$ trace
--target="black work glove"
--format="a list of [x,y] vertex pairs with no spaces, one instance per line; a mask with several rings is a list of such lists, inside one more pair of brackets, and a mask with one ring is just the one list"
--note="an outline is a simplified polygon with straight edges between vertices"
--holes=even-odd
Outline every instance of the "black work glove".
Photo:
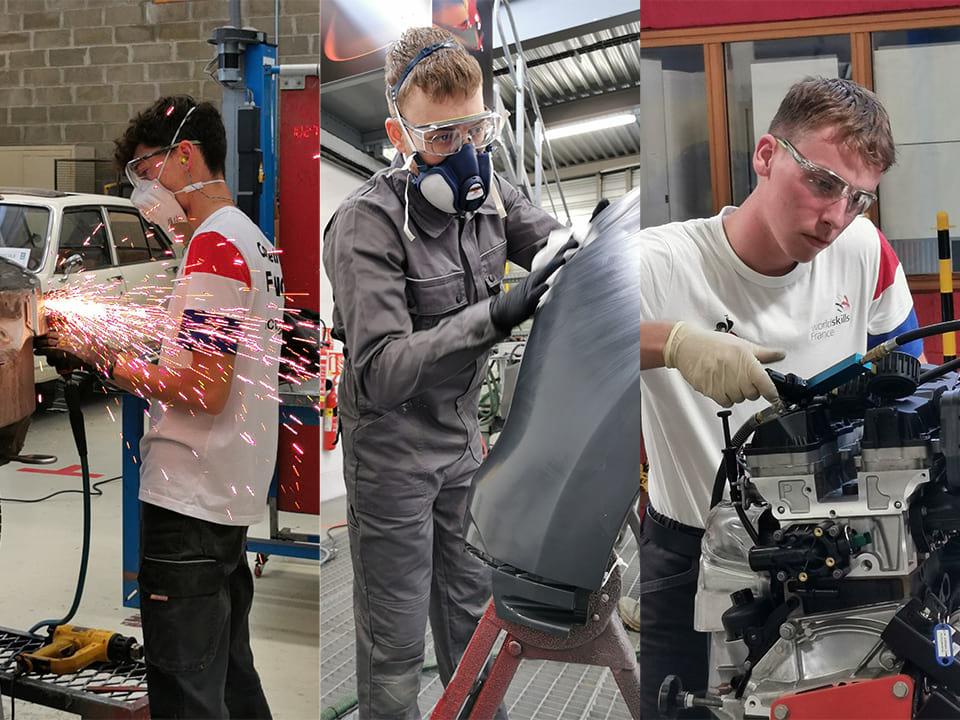
[[595,207],[591,214],[590,221],[591,222],[602,212],[610,205],[610,201],[606,198],[602,198]]
[[48,364],[52,367],[62,376],[70,375],[74,370],[80,369],[83,365],[82,361],[59,347],[59,333],[55,330],[50,330],[47,334],[34,337],[34,354],[45,357]]
[[549,288],[548,280],[556,271],[566,263],[565,252],[578,246],[577,240],[571,238],[546,265],[532,272],[522,280],[512,286],[509,292],[502,292],[494,297],[490,304],[490,315],[493,325],[501,332],[506,334],[526,320],[533,316],[541,298]]

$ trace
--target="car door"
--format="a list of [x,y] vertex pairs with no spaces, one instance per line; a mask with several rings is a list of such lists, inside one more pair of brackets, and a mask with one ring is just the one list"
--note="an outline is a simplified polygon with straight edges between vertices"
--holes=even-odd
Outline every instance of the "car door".
[[132,208],[106,207],[106,214],[108,218],[109,232],[118,262],[118,266],[126,284],[129,302],[136,303],[152,302],[159,296],[169,296],[179,263],[172,247],[162,233],[146,224],[138,212]]
[[[176,256],[172,245],[163,232],[146,222],[135,208],[105,207],[110,235],[127,290],[128,303],[154,306],[159,301],[166,305],[170,297],[180,260]],[[144,338],[144,347],[149,357],[160,349],[155,337],[150,339]]]
[[[53,280],[48,290],[55,291],[61,288],[74,287],[89,288],[91,292],[98,292],[107,298],[118,298],[124,295],[127,289],[124,277],[117,265],[102,209],[98,206],[71,206],[64,209],[62,213]],[[75,255],[80,256],[79,271],[74,272],[67,261]]]

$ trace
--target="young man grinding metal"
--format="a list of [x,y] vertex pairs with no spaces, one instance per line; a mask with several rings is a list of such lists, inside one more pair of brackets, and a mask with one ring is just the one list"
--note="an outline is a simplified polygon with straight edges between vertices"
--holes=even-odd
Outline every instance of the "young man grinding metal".
[[[441,679],[447,684],[491,593],[489,569],[464,549],[463,526],[470,481],[482,458],[477,406],[488,350],[536,311],[555,273],[578,245],[572,234],[491,171],[490,147],[500,132],[501,118],[483,106],[480,65],[446,32],[435,28],[412,28],[391,48],[386,59],[387,133],[404,162],[376,174],[342,203],[324,232],[323,261],[334,292],[334,330],[346,347],[340,398],[349,535],[354,572],[357,672],[360,718],[386,720],[420,717],[417,703],[426,624],[429,616]],[[506,294],[499,289],[507,259],[533,271]]]
[[147,218],[165,227],[185,221],[194,227],[175,283],[162,336],[159,365],[150,364],[128,351],[117,352],[81,343],[62,333],[49,333],[46,345],[102,368],[116,386],[150,399],[150,428],[141,441],[141,529],[139,582],[151,718],[270,718],[270,712],[251,653],[248,622],[254,586],[245,551],[247,529],[263,518],[277,451],[277,391],[282,307],[282,276],[278,259],[258,227],[235,206],[223,178],[227,139],[219,112],[209,103],[198,104],[189,97],[164,97],[136,117],[116,144],[116,159],[134,185],[133,201]]

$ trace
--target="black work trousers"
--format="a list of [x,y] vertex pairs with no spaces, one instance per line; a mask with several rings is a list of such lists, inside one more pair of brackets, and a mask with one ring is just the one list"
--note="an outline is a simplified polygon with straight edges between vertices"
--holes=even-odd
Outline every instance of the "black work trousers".
[[[661,683],[667,675],[677,675],[681,679],[685,690],[701,693],[707,689],[709,673],[709,634],[694,630],[694,606],[699,568],[700,546],[703,531],[666,518],[648,506],[643,518],[641,535],[639,539],[640,611],[640,639],[641,707],[643,720],[651,720],[662,717],[658,710],[658,696]],[[680,718],[711,718],[709,710],[699,708],[680,711]]]
[[249,634],[248,617],[253,597],[253,580],[245,555],[246,527],[222,525],[186,516],[148,503],[141,503],[141,523],[139,588],[151,718],[226,718],[263,719],[272,717],[253,660]]

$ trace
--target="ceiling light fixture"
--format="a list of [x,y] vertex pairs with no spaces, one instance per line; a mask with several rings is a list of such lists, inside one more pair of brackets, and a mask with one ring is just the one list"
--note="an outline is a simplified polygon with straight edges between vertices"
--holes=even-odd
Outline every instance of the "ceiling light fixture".
[[545,131],[545,137],[551,141],[557,139],[626,125],[636,122],[636,115],[632,113],[619,113],[589,119],[549,128]]

